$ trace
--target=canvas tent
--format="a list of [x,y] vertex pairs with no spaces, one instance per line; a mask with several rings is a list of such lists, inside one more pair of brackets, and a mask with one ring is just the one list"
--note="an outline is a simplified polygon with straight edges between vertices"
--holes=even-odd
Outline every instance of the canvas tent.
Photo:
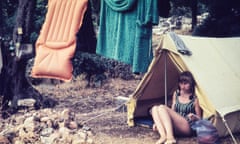
[[203,111],[204,118],[211,118],[212,122],[217,128],[220,136],[225,136],[234,132],[240,132],[240,62],[239,64],[240,56],[240,37],[226,38],[212,38],[177,35],[173,33],[169,33],[161,36],[158,47],[156,48],[155,55],[146,73],[135,91],[131,96],[127,104],[128,110],[128,122],[129,126],[135,126],[135,121],[139,118],[144,118],[149,116],[148,110],[152,105],[161,103],[171,105],[167,102],[171,99],[173,91],[177,88],[177,80],[179,73],[185,70],[188,70],[192,72],[197,82],[196,93]]

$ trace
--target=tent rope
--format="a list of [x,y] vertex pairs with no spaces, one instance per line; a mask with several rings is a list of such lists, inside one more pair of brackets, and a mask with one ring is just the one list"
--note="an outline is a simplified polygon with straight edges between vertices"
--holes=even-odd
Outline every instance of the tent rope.
[[234,144],[238,144],[236,140],[231,131],[231,130],[228,125],[227,122],[223,116],[222,118],[223,122],[225,125],[230,135],[231,136],[234,143]]
[[97,118],[105,115],[109,113],[110,112],[111,112],[115,111],[119,109],[128,103],[126,102],[116,107],[105,112],[103,112],[97,115],[82,122],[82,124],[86,124],[88,122]]

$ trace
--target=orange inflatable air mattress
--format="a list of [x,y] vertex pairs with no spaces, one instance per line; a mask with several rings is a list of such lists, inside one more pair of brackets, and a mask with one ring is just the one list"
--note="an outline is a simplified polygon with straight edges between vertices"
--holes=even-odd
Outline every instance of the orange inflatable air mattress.
[[59,79],[65,81],[71,81],[72,77],[73,66],[72,65],[71,60],[74,55],[76,47],[76,34],[81,26],[82,22],[87,6],[88,0],[48,0],[48,9],[45,20],[35,45],[36,49],[36,54],[33,67],[31,73],[32,77],[39,78],[48,78]]

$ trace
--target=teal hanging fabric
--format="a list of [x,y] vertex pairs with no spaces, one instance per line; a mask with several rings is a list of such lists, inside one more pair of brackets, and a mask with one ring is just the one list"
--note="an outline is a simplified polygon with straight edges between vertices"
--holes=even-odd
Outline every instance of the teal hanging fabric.
[[106,57],[115,59],[126,63],[131,65],[133,72],[146,72],[149,65],[151,61],[153,56],[152,51],[152,24],[158,24],[158,17],[157,0],[101,0],[100,24],[97,45],[97,53]]
[[118,12],[122,11],[125,11],[130,9],[134,4],[136,0],[104,0],[108,6],[109,7],[113,9],[115,11],[120,11]]

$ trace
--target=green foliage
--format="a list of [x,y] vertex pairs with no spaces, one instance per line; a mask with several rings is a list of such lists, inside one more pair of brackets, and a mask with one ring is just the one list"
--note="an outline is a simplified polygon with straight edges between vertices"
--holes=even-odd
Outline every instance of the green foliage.
[[[171,6],[170,15],[173,16],[181,16],[190,17],[188,18],[192,17],[191,2],[190,0],[171,0]],[[208,11],[209,7],[208,9],[208,0],[198,0],[197,9],[198,15],[203,13],[207,11]]]
[[215,0],[212,0],[210,4],[210,8],[209,13],[210,11],[210,16],[204,21],[202,25],[199,26],[194,30],[193,35],[202,36],[219,37],[223,37],[240,36],[240,3],[236,0],[230,0],[232,1],[226,0],[219,1]]
[[238,16],[239,17],[232,15],[221,16],[223,17],[216,19],[211,16],[205,20],[203,24],[199,26],[194,30],[193,35],[200,36],[218,37],[225,37],[240,36],[240,17]]
[[15,22],[15,15],[17,7],[17,4],[15,0],[6,0],[5,2],[1,2],[1,23],[2,37],[9,38],[11,37],[13,29]]
[[182,7],[178,6],[177,8],[172,8],[170,11],[170,15],[173,16],[182,16],[191,17],[191,11],[190,7],[180,6]]
[[[202,25],[198,26],[193,33],[194,35],[209,36],[227,36],[231,35],[236,36],[240,36],[240,7],[239,0],[198,0],[198,14],[201,14],[205,12],[210,12],[210,17],[205,20]],[[16,3],[16,0],[5,0],[0,2],[1,4],[1,32],[1,36],[11,38],[12,36],[13,30],[15,23],[16,14],[18,6],[18,3]],[[30,41],[34,43],[38,36],[41,28],[44,21],[47,10],[47,4],[48,0],[36,0],[36,5],[34,14],[33,27],[34,27],[30,37]],[[192,13],[191,12],[191,0],[170,0],[171,4],[170,16],[182,16],[191,17]],[[95,16],[94,21],[97,25],[99,15],[100,1],[98,0],[90,0],[92,4],[92,8],[94,16]]]
[[47,10],[47,0],[37,0],[36,5],[34,16],[34,31],[31,33],[30,40],[32,43],[36,43],[35,42],[37,39],[39,35],[40,30],[45,19],[45,17]]
[[201,14],[209,11],[209,8],[207,4],[202,3],[198,3],[198,14],[200,15]]
[[[16,3],[16,0],[6,0],[5,2],[1,2],[1,9],[2,13],[1,18],[2,18],[1,22],[2,22],[1,26],[2,33],[2,37],[9,38],[13,37],[12,36],[14,26],[16,22],[16,16],[18,5],[18,3]],[[35,42],[37,38],[42,25],[44,21],[46,12],[47,10],[46,5],[47,7],[47,0],[37,0],[34,14],[33,29],[34,30],[31,35],[30,37],[30,41],[33,42]]]

